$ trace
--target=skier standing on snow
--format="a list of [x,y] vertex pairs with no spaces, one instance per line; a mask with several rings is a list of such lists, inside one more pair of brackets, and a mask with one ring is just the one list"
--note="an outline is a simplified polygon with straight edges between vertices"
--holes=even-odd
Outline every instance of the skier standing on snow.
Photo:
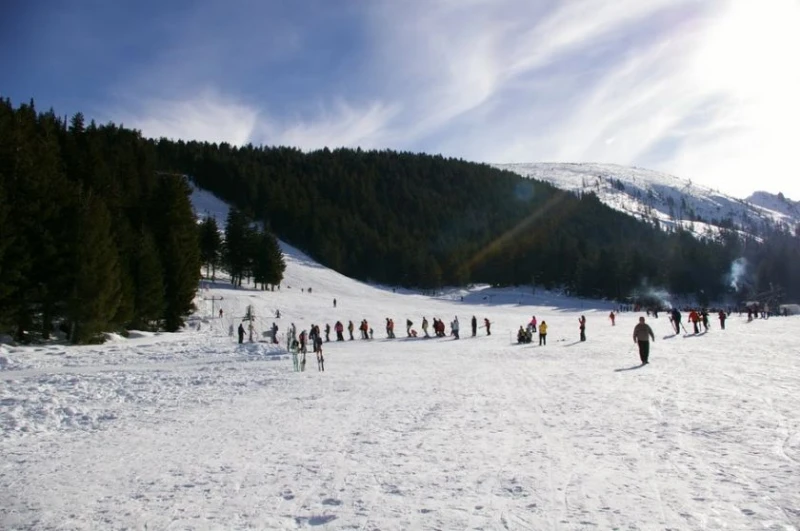
[[422,324],[422,328],[425,334],[426,339],[427,338],[430,337],[428,333],[428,321],[426,317],[423,317]]
[[238,328],[238,340],[239,344],[242,344],[244,339],[245,331],[243,324],[241,322]]
[[490,335],[491,335],[490,328],[491,323],[490,322],[488,318],[484,318],[485,326],[487,332],[487,336]]
[[613,310],[612,310],[609,315],[609,316],[612,326],[615,326],[615,314]]
[[634,342],[638,344],[640,358],[642,365],[648,364],[650,340],[655,341],[654,334],[650,326],[645,323],[645,318],[640,316],[639,323],[634,327],[633,336]]
[[407,319],[406,326],[407,333],[407,337],[411,337],[411,327],[413,326],[413,322],[409,319]]
[[681,315],[680,311],[676,308],[672,308],[671,313],[671,317],[673,324],[675,328],[676,335],[680,333],[681,321]]
[[350,320],[348,325],[349,337],[351,341],[354,340],[353,333],[354,329],[354,325],[352,321],[353,320]]
[[472,336],[473,337],[475,337],[477,333],[477,320],[476,316],[473,315],[471,320]]
[[546,346],[547,325],[546,321],[542,321],[539,327],[539,346]]
[[720,322],[720,326],[722,330],[725,330],[726,313],[722,310],[719,310],[718,315]]
[[459,323],[457,315],[454,320],[451,324],[451,329],[452,333],[457,341],[459,338]]
[[584,315],[580,315],[582,316],[579,318],[580,340],[581,342],[586,341],[585,329],[586,327],[586,319]]
[[335,330],[337,337],[337,341],[342,341],[344,340],[343,336],[343,332],[344,328],[342,323],[340,322],[342,321],[337,321],[335,325]]

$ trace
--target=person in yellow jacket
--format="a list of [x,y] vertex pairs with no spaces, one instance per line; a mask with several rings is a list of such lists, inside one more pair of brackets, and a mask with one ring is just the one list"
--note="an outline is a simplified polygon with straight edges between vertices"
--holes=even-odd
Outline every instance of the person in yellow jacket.
[[546,345],[547,326],[546,321],[542,321],[539,326],[539,346]]

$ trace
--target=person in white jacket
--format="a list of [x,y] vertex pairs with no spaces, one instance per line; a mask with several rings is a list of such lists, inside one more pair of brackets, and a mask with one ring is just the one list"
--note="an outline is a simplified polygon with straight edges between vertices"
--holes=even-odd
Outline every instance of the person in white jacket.
[[452,334],[454,335],[456,340],[459,339],[459,323],[458,318],[456,315],[455,318],[451,325]]

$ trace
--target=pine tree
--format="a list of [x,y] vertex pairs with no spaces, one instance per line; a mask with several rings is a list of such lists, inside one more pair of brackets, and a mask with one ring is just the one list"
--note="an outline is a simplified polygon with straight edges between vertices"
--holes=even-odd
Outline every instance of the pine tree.
[[241,286],[243,278],[247,268],[248,262],[248,243],[249,235],[252,231],[249,227],[249,219],[244,213],[237,209],[231,209],[228,214],[226,224],[225,232],[224,263],[231,277],[231,283],[235,286]]
[[184,324],[184,319],[194,308],[193,300],[197,291],[201,270],[198,231],[190,199],[191,190],[185,178],[173,176],[164,176],[160,178],[156,194],[153,231],[159,248],[161,260],[165,270],[164,281],[166,307],[164,325],[167,331],[176,331]]
[[137,256],[134,267],[134,278],[136,287],[134,317],[132,323],[132,327],[148,330],[158,330],[158,324],[165,312],[165,294],[163,278],[163,271],[155,241],[149,230],[145,229],[140,236]]
[[121,296],[120,265],[111,227],[111,217],[102,199],[91,191],[83,192],[80,202],[80,215],[75,246],[75,281],[69,303],[69,318],[71,326],[71,340],[76,343],[93,342],[99,340],[101,332],[109,330],[119,305]]
[[201,262],[206,268],[206,277],[209,278],[209,270],[212,281],[215,279],[216,267],[220,259],[222,247],[222,239],[215,218],[208,216],[201,223],[199,229],[200,250]]

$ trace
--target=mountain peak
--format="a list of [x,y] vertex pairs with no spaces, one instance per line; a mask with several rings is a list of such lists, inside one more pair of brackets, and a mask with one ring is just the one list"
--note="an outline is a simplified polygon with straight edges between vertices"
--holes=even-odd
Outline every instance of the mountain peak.
[[780,194],[776,195],[758,191],[746,200],[733,197],[712,188],[657,171],[611,164],[589,163],[517,163],[513,164],[493,164],[497,168],[507,170],[526,177],[548,182],[557,187],[578,194],[593,193],[604,203],[613,208],[668,230],[680,227],[701,236],[716,235],[723,229],[732,229],[755,235],[761,234],[765,227],[800,224],[800,203],[788,200]]

